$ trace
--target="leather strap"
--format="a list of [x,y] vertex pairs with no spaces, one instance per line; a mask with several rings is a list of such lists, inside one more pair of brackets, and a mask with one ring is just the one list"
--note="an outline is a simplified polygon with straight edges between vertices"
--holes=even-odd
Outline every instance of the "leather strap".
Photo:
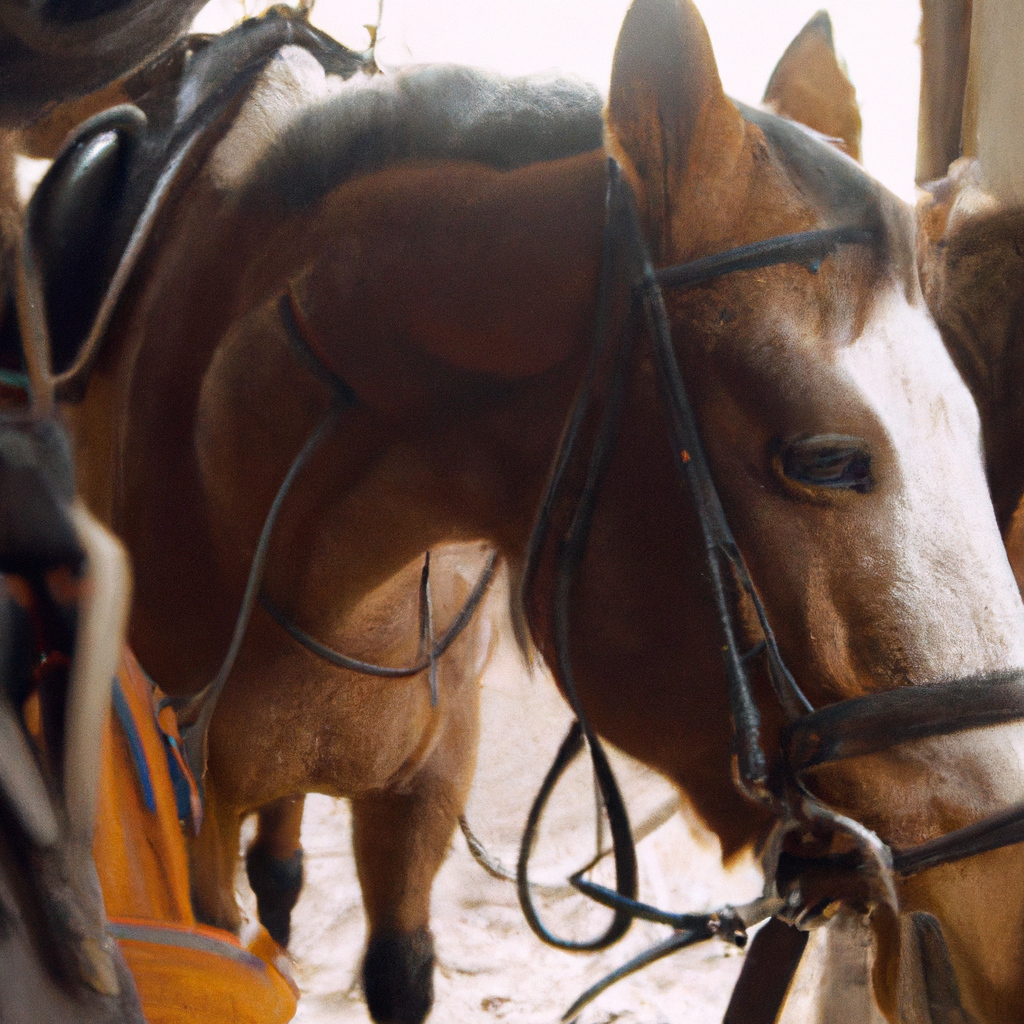
[[723,1024],[776,1024],[787,994],[800,962],[808,940],[808,933],[782,921],[778,918],[771,918],[754,936],[746,953],[743,966],[723,1019]]
[[1000,674],[917,686],[907,686],[842,701],[811,713],[791,724],[781,740],[790,771],[799,774],[814,766],[887,750],[901,743],[1024,719],[1024,671],[1013,671]]

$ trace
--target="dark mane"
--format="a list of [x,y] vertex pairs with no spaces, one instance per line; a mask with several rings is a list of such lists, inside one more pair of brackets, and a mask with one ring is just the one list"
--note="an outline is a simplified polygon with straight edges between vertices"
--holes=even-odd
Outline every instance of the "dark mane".
[[343,182],[401,160],[428,159],[472,161],[505,170],[594,150],[602,146],[602,99],[596,88],[578,79],[538,76],[509,79],[477,69],[453,65],[422,65],[369,80],[354,80],[342,92],[312,108],[282,134],[254,172],[246,191],[248,202],[279,202],[292,209],[307,209]]

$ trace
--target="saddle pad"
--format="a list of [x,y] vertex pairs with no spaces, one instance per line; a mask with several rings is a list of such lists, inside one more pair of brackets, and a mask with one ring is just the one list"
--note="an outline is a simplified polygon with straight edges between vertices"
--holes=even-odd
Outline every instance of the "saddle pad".
[[[165,741],[153,703],[153,687],[130,650],[125,648],[117,678],[120,709],[111,711],[105,732],[98,816],[93,851],[112,932],[118,940],[133,975],[148,1024],[201,1024],[230,1021],[240,1024],[283,1024],[295,1014],[298,992],[287,973],[287,956],[262,928],[246,947],[231,933],[197,923],[191,907],[187,855]],[[148,785],[140,785],[140,771],[144,772]]]
[[264,1024],[283,1024],[294,1016],[298,992],[289,978],[272,960],[286,956],[265,932],[247,949],[232,934],[200,925],[185,927],[165,923],[112,919],[109,930],[116,937],[131,970],[148,1024]]

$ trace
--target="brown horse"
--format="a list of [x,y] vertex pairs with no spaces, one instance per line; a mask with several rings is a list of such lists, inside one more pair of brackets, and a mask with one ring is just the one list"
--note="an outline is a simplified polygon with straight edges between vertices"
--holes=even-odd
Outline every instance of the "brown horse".
[[[0,677],[0,955],[5,970],[0,993],[0,1016],[4,1021],[109,1024],[144,1021],[132,980],[119,949],[106,930],[105,908],[92,857],[103,727],[110,701],[110,680],[120,650],[127,611],[128,572],[124,549],[81,508],[72,505],[73,487],[67,439],[54,423],[4,420],[0,427],[0,568],[6,574],[0,587],[3,656]],[[22,706],[28,693],[38,693],[46,745],[42,758],[29,738]],[[37,661],[40,649],[49,655],[43,666]]]
[[[393,679],[337,667],[297,646],[270,617],[258,610],[213,723],[204,826],[192,850],[194,901],[203,920],[237,930],[240,920],[233,890],[241,821],[245,813],[260,811],[260,830],[246,860],[262,919],[280,942],[287,942],[290,913],[303,878],[299,835],[304,793],[316,791],[352,798],[360,875],[372,931],[364,971],[369,1007],[379,1019],[419,1020],[428,1012],[431,997],[433,956],[428,924],[430,887],[465,802],[475,762],[478,706],[477,682],[491,649],[492,617],[481,617],[460,628],[492,572],[493,558],[481,544],[449,544],[430,553],[428,578],[421,555],[342,614],[324,604],[313,621],[315,635],[364,662],[383,663],[392,672],[424,660],[426,647],[439,650],[435,666]],[[161,142],[177,142],[182,97],[189,97],[184,117],[213,118],[198,135],[203,146],[232,126],[210,163],[218,167],[234,147],[253,145],[252,120],[305,100],[310,72],[321,90],[338,86],[305,51],[292,51],[259,76],[263,51],[269,58],[296,33],[327,56],[327,68],[346,78],[367,62],[305,27],[304,22],[277,14],[246,24],[226,39],[190,38],[122,86],[149,114],[152,133],[143,135],[140,118],[120,108],[96,121],[61,154],[29,210],[33,249],[46,263],[45,289],[54,367],[68,367],[68,344],[97,305],[90,305],[89,284],[106,271],[102,246],[121,229],[112,202],[96,207],[95,194],[111,197],[126,179],[157,167],[151,153]],[[162,619],[147,641],[145,618],[135,637],[144,665],[170,692],[189,693],[205,681],[206,657],[221,657],[222,626],[231,632],[237,569],[248,570],[247,541],[238,536],[206,538],[229,546],[208,565],[220,563],[220,573],[211,575],[187,544],[175,573],[195,571],[206,579],[183,607],[188,623]],[[77,435],[90,502],[120,524],[125,507],[111,506],[125,477],[123,465],[104,447],[132,390],[105,409],[95,393],[105,376],[101,365],[82,409]],[[178,637],[192,633],[207,647],[199,661],[167,662],[157,649],[167,628]],[[171,460],[192,478],[195,500],[206,503],[193,461]],[[600,117],[590,92],[590,147],[599,142]],[[253,93],[241,113],[231,107],[248,89]],[[285,507],[302,500],[302,477]],[[61,191],[68,177],[86,192]],[[212,603],[203,610],[193,603],[201,594]],[[244,750],[223,756],[244,737]]]
[[[426,70],[343,88],[289,125],[273,143],[230,132],[185,175],[121,304],[76,416],[88,500],[124,533],[139,571],[132,637],[143,663],[166,685],[194,691],[216,671],[266,510],[296,451],[333,406],[325,439],[290,492],[271,545],[264,590],[292,621],[329,640],[373,591],[438,542],[486,538],[520,566],[562,424],[585,365],[600,273],[607,168],[579,114],[579,94],[562,85],[541,91],[495,85],[466,71]],[[841,247],[814,269],[789,265],[737,272],[670,297],[672,337],[726,512],[788,664],[813,704],[968,675],[981,678],[1024,663],[1024,611],[1005,558],[980,462],[978,415],[924,308],[916,280],[910,212],[835,150],[791,123],[728,102],[698,13],[685,1],[640,0],[627,16],[617,50],[607,117],[607,145],[623,166],[660,265],[814,227],[853,226],[872,242]],[[677,781],[730,855],[763,835],[768,817],[734,790],[718,628],[695,510],[679,487],[649,355],[642,351],[627,378],[621,426],[596,507],[588,553],[571,594],[570,640],[579,699],[597,731]],[[941,923],[964,1006],[979,1022],[1018,1020],[1024,1007],[1016,850],[1000,850],[900,881],[894,899],[865,899],[878,943],[875,996],[892,1020],[921,1010],[921,951],[893,910],[928,911]],[[898,846],[910,846],[1003,807],[1020,791],[1015,729],[1006,745],[976,734],[933,739],[816,771],[813,791]],[[366,988],[403,993],[378,1019],[412,1020],[421,1015],[425,901],[402,873],[430,841],[447,840],[458,788],[428,771],[389,791],[388,765],[356,791],[356,845],[371,924]],[[211,735],[209,782],[215,796],[245,765],[275,701],[313,663],[259,612]],[[347,704],[368,734],[346,731],[349,752],[388,762],[397,747],[366,742],[386,719],[414,748],[429,708],[425,692],[372,685],[370,699]],[[552,653],[550,569],[542,558],[524,611],[541,651]],[[323,750],[322,684],[286,723],[308,762]],[[776,737],[784,723],[764,688],[765,736]],[[806,853],[821,852],[821,838],[807,834]]]

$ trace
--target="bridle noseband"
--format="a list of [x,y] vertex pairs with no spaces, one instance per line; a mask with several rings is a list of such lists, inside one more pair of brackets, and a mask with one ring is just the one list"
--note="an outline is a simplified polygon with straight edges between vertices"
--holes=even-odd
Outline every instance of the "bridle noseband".
[[[824,905],[851,899],[850,878],[858,898],[885,902],[898,912],[894,879],[1024,840],[1024,802],[908,850],[891,850],[875,833],[814,797],[804,782],[804,773],[817,766],[887,749],[904,742],[1024,719],[1024,672],[895,689],[814,709],[785,665],[766,614],[731,531],[706,458],[672,342],[662,289],[688,287],[735,272],[783,264],[803,264],[811,273],[841,245],[871,245],[876,236],[855,224],[778,237],[655,271],[644,239],[633,196],[616,161],[609,157],[602,265],[590,358],[559,447],[529,545],[523,595],[529,600],[545,552],[555,550],[549,609],[557,673],[576,720],[534,802],[522,840],[518,874],[520,901],[532,929],[546,942],[574,951],[600,949],[621,937],[635,916],[671,925],[677,932],[589,989],[564,1015],[569,1020],[611,983],[677,949],[716,935],[743,946],[748,926],[775,917],[754,939],[767,949],[787,928],[800,938],[781,937],[789,963],[773,963],[751,950],[744,968],[788,972],[783,982],[766,986],[778,994],[751,1011],[751,990],[765,986],[765,978],[739,980],[726,1021],[775,1021],[806,940],[805,929],[817,921]],[[697,510],[722,637],[727,689],[733,727],[734,780],[741,795],[772,813],[775,823],[764,854],[765,894],[747,907],[694,915],[669,914],[636,901],[636,859],[624,803],[598,736],[590,728],[576,689],[569,649],[569,603],[576,574],[583,560],[598,492],[614,449],[633,342],[633,318],[643,315],[674,460]],[[585,743],[594,762],[595,777],[608,816],[616,863],[616,892],[576,876],[570,880],[582,892],[616,912],[603,935],[584,943],[554,937],[541,922],[532,900],[527,868],[545,805],[563,772]],[[815,861],[818,876],[782,853],[786,835],[820,829],[852,838],[856,855]],[[772,772],[761,739],[761,716],[750,678],[750,665],[761,656],[785,725]],[[740,650],[737,593],[752,607],[763,638],[750,651]],[[617,280],[629,281],[628,310],[611,342]],[[565,508],[570,476],[584,479],[563,528],[555,529],[556,515]],[[595,434],[583,470],[579,467],[582,434],[589,429]],[[919,931],[939,928],[929,915],[914,915]]]

